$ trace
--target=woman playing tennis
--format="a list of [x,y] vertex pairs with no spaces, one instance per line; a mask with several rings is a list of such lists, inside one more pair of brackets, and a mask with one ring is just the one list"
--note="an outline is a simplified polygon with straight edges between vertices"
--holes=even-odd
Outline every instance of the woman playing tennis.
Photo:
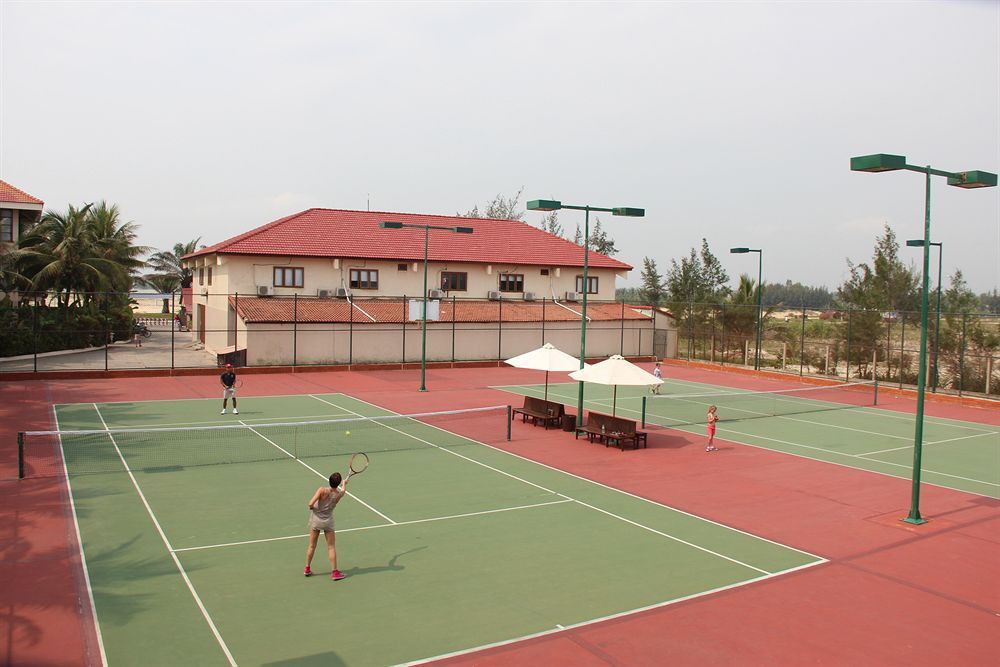
[[312,576],[311,565],[320,532],[324,533],[327,545],[328,556],[332,567],[331,579],[337,581],[346,577],[337,567],[337,558],[335,544],[335,529],[333,513],[335,507],[346,493],[347,479],[342,480],[340,472],[335,472],[329,478],[329,487],[319,487],[307,505],[311,511],[308,524],[310,532],[309,545],[307,549],[304,573],[306,577]]

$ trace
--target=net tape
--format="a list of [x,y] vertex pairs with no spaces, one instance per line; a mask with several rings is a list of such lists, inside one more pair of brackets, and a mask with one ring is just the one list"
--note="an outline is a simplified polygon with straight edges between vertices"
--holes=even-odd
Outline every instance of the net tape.
[[209,465],[348,455],[358,451],[385,452],[438,447],[451,448],[466,446],[479,441],[503,440],[507,430],[509,408],[505,405],[419,413],[263,423],[83,430],[27,431],[21,434],[19,450],[19,476],[37,477],[61,475],[61,466],[55,465],[59,458],[65,461],[67,471],[72,475],[123,471],[122,457],[130,470],[165,471]]

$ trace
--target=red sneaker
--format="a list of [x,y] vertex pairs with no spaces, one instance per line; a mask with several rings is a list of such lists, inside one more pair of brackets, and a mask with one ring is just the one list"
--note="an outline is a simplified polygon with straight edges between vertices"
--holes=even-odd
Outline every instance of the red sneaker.
[[307,566],[307,567],[304,568],[304,576],[308,577],[312,575],[312,573],[311,568]]
[[334,570],[331,575],[331,580],[338,581],[343,579],[347,576],[338,570]]

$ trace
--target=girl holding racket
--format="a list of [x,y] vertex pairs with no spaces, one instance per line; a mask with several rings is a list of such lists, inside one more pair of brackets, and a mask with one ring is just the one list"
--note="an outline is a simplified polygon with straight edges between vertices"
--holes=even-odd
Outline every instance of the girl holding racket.
[[707,427],[708,443],[705,451],[715,451],[718,449],[714,445],[714,439],[716,431],[716,424],[719,419],[717,412],[717,406],[713,405],[708,407],[707,418]]
[[346,487],[351,476],[361,472],[367,467],[368,457],[363,454],[356,454],[351,458],[350,471],[344,480],[338,471],[329,476],[329,487],[319,487],[307,505],[311,511],[308,524],[310,532],[304,574],[307,578],[312,575],[311,564],[316,548],[320,531],[324,533],[327,545],[328,557],[332,568],[331,579],[337,581],[346,577],[337,567],[337,557],[335,545],[335,526],[333,512],[335,507],[346,493]]

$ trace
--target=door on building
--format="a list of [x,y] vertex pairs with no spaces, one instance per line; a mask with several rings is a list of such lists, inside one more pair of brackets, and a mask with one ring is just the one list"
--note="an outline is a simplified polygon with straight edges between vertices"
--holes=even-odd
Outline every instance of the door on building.
[[206,307],[202,303],[197,305],[198,334],[200,342],[204,344],[206,339],[205,330]]

